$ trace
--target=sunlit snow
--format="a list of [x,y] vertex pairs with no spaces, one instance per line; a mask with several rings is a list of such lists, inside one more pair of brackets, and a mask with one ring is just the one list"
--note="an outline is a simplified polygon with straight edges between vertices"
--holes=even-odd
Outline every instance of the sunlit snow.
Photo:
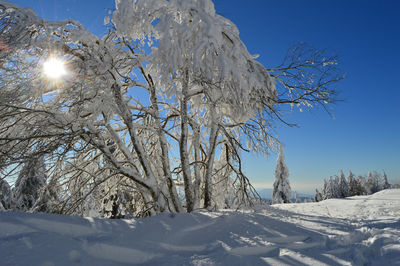
[[253,210],[237,212],[231,210],[174,214],[163,213],[150,218],[119,220],[77,217],[36,213],[0,212],[0,265],[7,265],[180,265],[398,265],[400,261],[400,189],[389,189],[367,196],[358,196],[342,199],[331,199],[316,203],[286,204],[278,204],[271,206],[260,206]]

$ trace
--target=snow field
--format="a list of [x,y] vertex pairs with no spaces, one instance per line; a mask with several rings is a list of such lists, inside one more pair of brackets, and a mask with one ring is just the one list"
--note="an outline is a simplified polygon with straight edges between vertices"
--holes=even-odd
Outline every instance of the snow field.
[[286,204],[258,207],[256,211],[238,212],[227,210],[216,212],[202,212],[187,214],[163,214],[145,219],[117,220],[86,218],[59,215],[4,212],[0,213],[0,265],[240,265],[400,265],[400,190],[386,190],[370,196],[356,197],[345,199],[332,199],[317,203]]

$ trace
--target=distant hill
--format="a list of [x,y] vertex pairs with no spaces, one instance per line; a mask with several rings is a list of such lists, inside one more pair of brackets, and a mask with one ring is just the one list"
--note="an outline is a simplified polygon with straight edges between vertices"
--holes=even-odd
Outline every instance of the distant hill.
[[[271,188],[263,188],[261,189],[257,189],[257,191],[259,194],[261,198],[266,199],[272,199],[273,189]],[[298,193],[299,198],[303,201],[305,200],[303,199],[307,199],[309,198],[314,199],[314,197],[315,196],[301,193]],[[294,198],[295,200],[295,191],[292,191],[292,202]]]
[[266,188],[262,189],[257,189],[257,191],[259,194],[261,198],[266,199],[272,199],[272,197],[273,189],[271,188]]

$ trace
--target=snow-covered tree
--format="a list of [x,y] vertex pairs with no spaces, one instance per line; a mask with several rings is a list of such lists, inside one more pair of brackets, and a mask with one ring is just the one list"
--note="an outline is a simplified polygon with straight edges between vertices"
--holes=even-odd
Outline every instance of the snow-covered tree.
[[26,211],[32,208],[39,197],[41,189],[45,186],[46,182],[46,173],[44,161],[43,156],[38,158],[32,158],[24,163],[23,167],[19,174],[18,178],[12,191],[13,208],[20,210]]
[[296,191],[295,194],[295,199],[296,203],[301,203],[302,202],[297,193]]
[[349,196],[354,196],[358,195],[359,191],[358,184],[357,180],[356,180],[354,175],[350,169],[349,173],[348,178]]
[[328,180],[324,180],[324,187],[322,193],[323,199],[335,198],[339,198],[349,196],[366,195],[374,193],[386,187],[390,187],[390,184],[387,183],[387,177],[383,170],[382,178],[380,178],[379,174],[374,171],[368,173],[367,177],[361,176],[361,175],[355,178],[353,173],[350,170],[347,180],[346,180],[342,171],[339,171],[340,177],[336,176],[333,179],[332,177]]
[[368,174],[367,179],[367,183],[366,183],[368,194],[372,194],[378,192],[379,190],[379,177],[378,173],[374,171],[374,172],[369,171]]
[[275,181],[273,187],[273,195],[272,197],[273,203],[290,203],[291,201],[291,188],[289,182],[289,172],[287,167],[285,163],[285,159],[283,147],[284,146],[280,145],[279,155],[277,161],[275,173]]
[[319,202],[323,200],[323,196],[321,192],[317,189],[316,188],[316,193],[314,199],[315,202]]
[[339,187],[340,178],[337,176],[332,177],[332,175],[328,180],[324,180],[324,186],[322,194],[323,199],[337,198],[341,198],[340,185]]
[[337,175],[335,175],[331,182],[332,182],[332,186],[331,186],[333,190],[333,198],[341,198],[340,185],[339,187],[340,179]]
[[0,208],[4,207],[3,208],[3,210],[8,209],[10,208],[10,204],[11,190],[10,186],[6,180],[1,178],[0,179]]
[[342,170],[340,170],[339,173],[340,177],[339,182],[339,196],[342,198],[347,198],[345,197],[349,196],[349,186],[344,174]]
[[228,145],[224,145],[221,150],[219,158],[215,163],[215,173],[213,176],[212,195],[214,195],[213,200],[213,208],[217,209],[230,208],[236,208],[238,204],[236,195],[236,190],[234,185],[234,181],[232,177],[232,169],[228,166],[231,162],[231,156],[229,155],[230,149],[229,151]]
[[366,178],[364,176],[360,175],[359,175],[357,179],[358,186],[359,190],[357,195],[368,195],[370,193],[368,188],[368,184]]
[[[97,194],[97,198],[101,199],[100,210],[99,212],[101,217],[116,219],[117,218],[121,218],[144,217],[149,215],[147,210],[149,207],[145,205],[142,197],[139,191],[136,189],[135,184],[128,179],[116,176],[110,178],[105,182],[100,185],[101,192]],[[96,206],[94,203],[90,209],[87,203],[85,207],[89,210]]]
[[382,182],[381,189],[386,189],[390,188],[390,185],[388,181],[387,176],[384,170],[382,170]]
[[334,190],[332,186],[333,186],[333,181],[331,176],[328,180],[324,180],[324,185],[322,195],[323,193],[323,200],[329,199],[334,197]]
[[53,179],[48,182],[39,192],[39,196],[35,202],[31,210],[34,212],[59,213],[63,213],[60,211],[61,207],[60,193],[61,189],[57,179]]
[[[51,180],[64,186],[60,187],[61,213],[83,213],[87,210],[86,199],[98,204],[108,197],[97,189],[114,177],[121,180],[124,187],[109,202],[121,202],[121,191],[130,191],[129,201],[134,198],[135,207],[152,215],[163,211],[180,212],[213,207],[219,189],[214,189],[218,175],[216,163],[218,154],[226,144],[229,150],[228,172],[232,175],[228,185],[232,184],[238,204],[250,204],[256,193],[242,169],[241,153],[251,151],[267,154],[278,144],[272,133],[274,121],[282,121],[282,113],[286,106],[296,106],[301,109],[332,103],[335,95],[334,83],[342,78],[336,71],[336,58],[302,45],[290,51],[281,66],[268,69],[258,62],[247,50],[234,23],[216,13],[211,0],[134,0],[118,1],[109,23],[110,32],[100,38],[87,31],[80,23],[70,20],[59,22],[42,20],[31,9],[23,9],[4,1],[0,2],[0,28],[3,50],[0,56],[0,151],[2,155],[2,169],[28,159],[25,154],[45,154]],[[54,56],[63,61],[68,73],[58,80],[53,80],[42,73],[42,64]],[[177,184],[184,187],[184,200],[177,192]],[[89,196],[97,191],[96,197]]]

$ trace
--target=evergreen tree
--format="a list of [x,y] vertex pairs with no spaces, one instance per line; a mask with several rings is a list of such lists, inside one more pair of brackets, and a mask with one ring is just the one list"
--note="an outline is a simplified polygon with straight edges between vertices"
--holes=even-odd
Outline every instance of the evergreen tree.
[[367,188],[368,194],[372,194],[378,192],[379,190],[379,178],[377,173],[375,172],[370,172],[372,171],[368,172],[367,183]]
[[322,200],[323,200],[327,199],[326,194],[327,196],[328,184],[328,183],[326,179],[324,179],[324,184],[323,189],[321,195],[322,193]]
[[301,203],[302,202],[297,193],[296,191],[295,193],[295,197],[296,203]]
[[340,176],[339,185],[339,196],[340,198],[344,198],[348,196],[349,196],[349,186],[347,182],[344,174],[342,170],[339,171]]
[[358,176],[357,181],[357,185],[358,191],[357,195],[368,195],[368,185],[365,177],[363,176]]
[[323,194],[323,198],[324,200],[329,199],[334,197],[334,191],[332,185],[333,187],[333,180],[331,176],[328,180],[327,182],[325,179]]
[[59,197],[60,187],[57,181],[58,180],[52,179],[51,181],[40,190],[39,196],[34,205],[31,209],[35,212],[57,213],[59,212],[59,207],[60,201]]
[[390,188],[390,184],[388,182],[387,176],[384,170],[382,170],[382,189],[386,189]]
[[0,179],[0,210],[2,206],[3,208],[3,210],[11,208],[10,207],[10,203],[11,189],[8,183],[5,179]]
[[291,190],[289,182],[289,172],[284,160],[285,160],[283,147],[284,146],[280,145],[280,150],[277,162],[275,173],[275,179],[273,193],[273,203],[290,203],[291,194]]
[[105,218],[117,219],[122,218],[129,218],[133,217],[133,211],[134,213],[133,206],[133,193],[130,193],[116,189],[112,189],[109,195],[103,199],[101,212]]
[[332,186],[331,186],[333,191],[332,195],[333,194],[332,198],[341,198],[341,194],[339,185],[340,179],[336,174],[335,176],[332,180]]
[[323,200],[323,196],[321,192],[318,191],[318,189],[316,189],[315,200],[315,202],[319,202]]
[[15,184],[15,186],[12,192],[13,207],[18,210],[26,211],[32,208],[39,197],[40,191],[46,184],[46,178],[44,160],[43,156],[38,158],[33,158],[28,161],[24,164]]
[[349,191],[348,196],[353,196],[360,195],[359,192],[360,191],[358,183],[354,176],[354,175],[350,169],[348,177],[348,183]]

